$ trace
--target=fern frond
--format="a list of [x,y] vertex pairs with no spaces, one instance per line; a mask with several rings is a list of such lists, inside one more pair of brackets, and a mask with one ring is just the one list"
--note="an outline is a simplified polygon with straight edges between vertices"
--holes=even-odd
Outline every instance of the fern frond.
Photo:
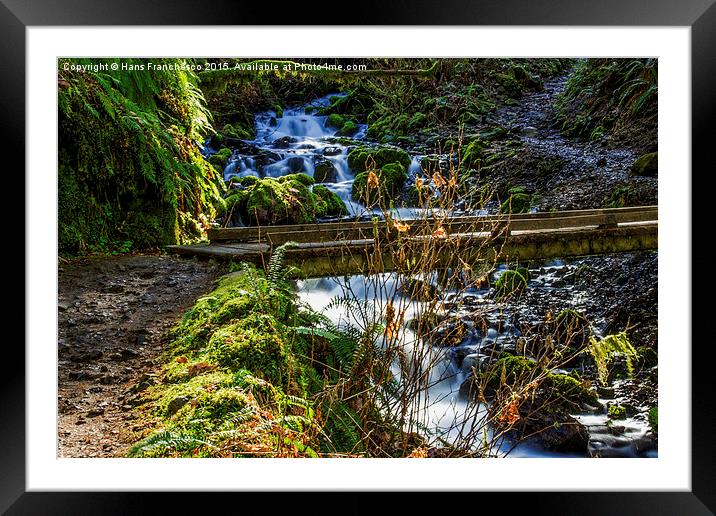
[[213,448],[211,444],[195,437],[186,435],[182,433],[174,433],[167,431],[163,431],[152,435],[135,444],[128,452],[128,457],[140,457],[158,449],[163,449],[181,451],[191,450],[201,446]]
[[627,372],[630,377],[633,375],[633,361],[638,355],[638,353],[629,340],[625,332],[607,336],[598,340],[593,336],[590,337],[589,351],[595,362],[599,379],[602,384],[606,385],[609,372],[608,367],[615,355],[620,355],[624,357],[627,369]]

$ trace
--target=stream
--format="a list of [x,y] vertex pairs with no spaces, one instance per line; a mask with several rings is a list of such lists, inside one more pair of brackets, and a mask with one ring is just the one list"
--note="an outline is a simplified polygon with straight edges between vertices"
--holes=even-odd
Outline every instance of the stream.
[[[605,307],[612,306],[619,310],[619,292],[610,286],[612,267],[621,267],[626,277],[651,265],[657,259],[653,257],[619,258],[591,257],[566,263],[559,261],[531,265],[528,302],[503,310],[488,310],[489,329],[482,331],[472,326],[464,340],[454,347],[435,346],[419,337],[407,327],[399,339],[412,367],[427,372],[425,387],[416,398],[412,407],[416,426],[405,428],[452,444],[465,445],[468,440],[477,438],[470,431],[479,427],[487,407],[470,401],[460,388],[471,373],[471,366],[483,359],[485,349],[513,349],[519,333],[518,322],[543,320],[546,310],[560,307],[583,310],[590,319],[594,318],[597,335],[610,329]],[[279,117],[275,111],[260,112],[255,118],[256,138],[235,149],[224,171],[225,181],[235,177],[278,177],[294,173],[305,173],[338,195],[346,205],[349,219],[368,218],[378,213],[353,201],[350,194],[355,174],[349,169],[347,156],[351,146],[365,141],[366,125],[359,125],[356,133],[348,139],[336,135],[337,130],[326,125],[327,117],[313,114],[319,108],[328,105],[334,93],[301,106],[287,107]],[[613,185],[628,177],[628,168],[636,156],[630,149],[610,149],[598,142],[580,142],[563,137],[551,122],[554,96],[564,89],[564,77],[546,81],[544,90],[524,97],[517,106],[503,106],[490,116],[489,122],[505,127],[521,140],[527,153],[541,159],[557,160],[562,164],[559,174],[538,179],[525,178],[526,186],[544,192],[534,209],[594,207],[595,199],[602,199]],[[349,293],[357,299],[374,301],[377,310],[383,311],[389,298],[398,302],[397,311],[403,310],[406,322],[423,312],[423,304],[392,293],[400,292],[400,279],[391,273],[378,277],[319,278],[298,281],[299,300],[339,325],[356,324],[351,315],[330,303],[337,297]],[[589,431],[589,454],[606,457],[656,457],[656,446],[648,437],[647,402],[633,414],[617,422],[610,421],[605,409],[600,412],[573,414]],[[457,292],[445,292],[444,305],[448,307],[457,295],[469,301],[457,304],[457,313],[469,324],[469,314],[477,308],[497,308],[493,290],[486,288]],[[517,446],[502,439],[492,449],[493,454],[514,457],[576,456],[563,453],[549,452],[528,441]],[[578,285],[568,280],[585,264],[607,273],[594,285]],[[616,395],[599,401],[604,405],[621,397],[628,400],[629,385],[612,385]],[[394,217],[406,219],[419,217],[422,210],[415,208],[395,208]],[[420,160],[425,154],[413,154],[407,177],[413,178],[420,169]],[[392,371],[398,379],[407,372],[396,364]],[[645,271],[641,280],[647,289],[651,279]],[[644,178],[646,187],[655,189],[655,180]],[[501,265],[493,274],[493,280],[507,268]],[[655,403],[655,394],[648,401]]]

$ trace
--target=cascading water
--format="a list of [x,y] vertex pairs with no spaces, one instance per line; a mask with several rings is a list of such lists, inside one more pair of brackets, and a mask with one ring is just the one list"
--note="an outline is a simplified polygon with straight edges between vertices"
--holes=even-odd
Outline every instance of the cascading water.
[[[318,108],[328,105],[331,98],[341,94],[326,96],[299,107],[286,108],[280,118],[274,110],[260,113],[255,117],[256,138],[235,150],[224,171],[224,178],[252,176],[259,177],[279,177],[294,173],[304,173],[312,177],[338,195],[344,202],[351,216],[357,216],[367,212],[366,208],[351,200],[351,192],[354,176],[348,165],[348,148],[336,135],[337,129],[327,125],[327,116],[313,114]],[[358,131],[352,136],[352,140],[363,140],[367,126],[358,124]]]

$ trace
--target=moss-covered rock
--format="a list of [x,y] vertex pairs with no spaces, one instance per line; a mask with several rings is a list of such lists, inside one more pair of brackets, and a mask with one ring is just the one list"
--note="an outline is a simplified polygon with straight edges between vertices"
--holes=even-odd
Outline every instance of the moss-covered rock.
[[[407,173],[405,167],[400,163],[388,163],[381,168],[374,171],[362,172],[356,175],[352,187],[352,196],[353,200],[370,205],[380,202],[381,198],[384,204],[388,205],[390,200],[400,195],[407,177]],[[373,176],[371,174],[375,176],[375,180],[370,180]]]
[[320,185],[313,186],[316,181],[304,173],[284,175],[278,178],[267,178],[261,179],[251,176],[240,178],[233,183],[236,188],[232,189],[225,200],[227,214],[231,214],[234,221],[237,217],[246,224],[253,225],[299,224],[316,222],[317,217],[340,216],[348,213],[345,205],[337,195]]
[[339,196],[322,185],[317,185],[313,187],[312,193],[317,197],[316,207],[316,215],[319,217],[323,217],[342,216],[347,215],[348,211],[346,205]]
[[560,312],[555,319],[555,329],[554,336],[558,344],[573,347],[581,346],[585,343],[589,336],[589,322],[584,315],[572,309],[565,309]]
[[495,284],[495,292],[500,297],[506,297],[512,294],[518,293],[526,289],[528,285],[527,280],[518,270],[507,270],[502,273]]
[[640,176],[655,177],[658,172],[658,152],[654,152],[643,155],[636,160],[630,169],[630,174]]
[[528,213],[531,205],[530,196],[524,193],[516,193],[510,195],[507,200],[503,202],[500,209],[502,214],[517,213]]
[[475,139],[466,146],[462,154],[461,162],[461,166],[466,169],[478,167],[484,157],[485,143],[480,139]]
[[395,163],[400,163],[406,170],[410,165],[411,160],[409,154],[405,151],[396,147],[383,146],[373,147],[363,145],[355,148],[348,155],[348,166],[356,173],[383,167],[388,164]]
[[566,408],[581,408],[582,405],[588,405],[594,407],[599,407],[600,405],[596,391],[589,388],[588,382],[583,382],[571,375],[550,373],[545,380],[545,386],[552,396],[556,398],[557,402]]
[[627,411],[625,407],[621,405],[617,404],[613,404],[608,407],[608,414],[609,418],[615,420],[619,420],[626,419],[627,415]]
[[218,166],[223,171],[226,166],[228,161],[232,154],[232,150],[228,148],[222,148],[214,154],[209,157],[209,162],[213,165]]
[[326,127],[332,127],[337,129],[341,129],[344,125],[346,121],[344,117],[337,113],[333,113],[327,117],[326,122]]
[[345,122],[341,128],[336,132],[336,136],[353,136],[358,132],[359,128],[357,124],[353,121],[350,120]]

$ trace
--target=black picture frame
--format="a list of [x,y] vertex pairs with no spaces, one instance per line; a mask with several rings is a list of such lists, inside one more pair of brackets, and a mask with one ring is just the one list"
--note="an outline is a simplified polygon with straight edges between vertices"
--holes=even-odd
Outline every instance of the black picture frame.
[[[423,0],[390,4],[371,0],[364,2],[348,17],[326,2],[281,7],[281,11],[271,2],[235,3],[223,0],[213,0],[209,5],[189,0],[128,0],[113,3],[95,0],[0,0],[0,103],[2,140],[6,151],[21,159],[15,170],[24,170],[25,139],[26,28],[32,26],[63,25],[222,25],[273,24],[340,25],[344,24],[399,25],[657,26],[687,26],[691,28],[692,74],[692,168],[702,165],[706,174],[713,169],[712,136],[716,110],[716,5],[713,0],[652,1],[646,0],[608,0],[600,2],[493,0],[489,1],[447,0],[431,3]],[[474,511],[474,504],[529,510],[529,514],[713,514],[716,509],[713,422],[713,345],[707,340],[697,341],[695,335],[691,340],[692,364],[692,490],[688,492],[567,492],[511,493],[506,506],[503,493],[480,493],[477,497],[451,501]],[[13,367],[4,367],[0,380],[2,454],[0,458],[0,510],[9,514],[127,514],[151,512],[153,503],[161,498],[163,513],[195,511],[195,506],[208,507],[206,498],[184,493],[74,493],[25,492],[25,353],[15,344],[17,356],[8,358]],[[308,504],[303,496],[300,505],[309,507],[312,513],[327,511],[362,514],[375,510],[374,500],[363,493],[344,493],[339,497],[341,509],[336,508],[334,500]],[[705,219],[707,189],[692,189],[692,222]],[[243,508],[255,500],[265,505],[267,493],[211,494],[211,502],[226,503],[228,497],[240,496]],[[404,508],[407,504],[431,500],[431,493],[415,493],[383,506],[380,512],[394,511],[393,503]],[[707,321],[708,303],[700,305],[692,298],[692,321]],[[713,269],[705,256],[695,253],[692,245],[692,271]],[[299,500],[295,493],[277,498],[287,504]],[[692,183],[697,177],[689,170],[679,172]],[[691,276],[683,279],[693,285]],[[33,271],[25,269],[25,278]],[[698,234],[694,225],[691,236]],[[24,176],[19,188],[24,189]]]

